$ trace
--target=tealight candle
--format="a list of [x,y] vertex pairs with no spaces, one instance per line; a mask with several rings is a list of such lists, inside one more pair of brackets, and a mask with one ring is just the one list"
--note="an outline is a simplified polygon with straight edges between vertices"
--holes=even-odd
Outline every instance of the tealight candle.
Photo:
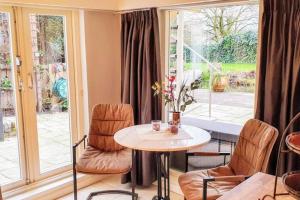
[[179,125],[177,123],[169,122],[169,126],[170,132],[174,134],[178,134],[179,129]]
[[153,131],[160,131],[161,125],[161,121],[159,120],[152,120],[151,124],[152,122],[152,127]]

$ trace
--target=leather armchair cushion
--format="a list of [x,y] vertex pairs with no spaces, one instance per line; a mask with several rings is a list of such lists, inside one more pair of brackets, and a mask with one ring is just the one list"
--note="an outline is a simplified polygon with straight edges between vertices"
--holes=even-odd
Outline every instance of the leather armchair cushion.
[[130,105],[126,104],[119,104],[115,105],[105,104],[99,104],[94,107],[92,117],[90,129],[89,134],[89,145],[100,150],[105,151],[117,151],[121,150],[125,148],[115,142],[113,138],[114,134],[118,131],[124,128],[134,125],[133,109]]
[[[203,188],[203,178],[213,176],[211,177],[226,176],[234,176],[234,174],[231,169],[227,166],[223,166],[221,167],[213,168],[213,169],[193,171],[183,174],[179,177],[179,184],[184,195],[187,200],[202,200]],[[224,194],[225,192],[229,191],[242,182],[238,181],[239,182],[218,181],[215,181],[213,182],[208,182],[207,193],[207,199],[210,200],[214,200],[218,198]]]
[[93,148],[95,147],[88,146],[85,150],[84,152],[77,163],[76,168],[78,172],[88,173],[99,174],[125,174],[129,172],[131,168],[131,150],[129,149],[125,149],[118,151],[110,152],[106,152]]
[[115,151],[119,151],[124,149],[126,148],[122,146],[118,144],[117,144],[112,136],[111,136],[93,135],[90,134],[89,137],[89,145],[94,147],[102,151],[112,152]]
[[242,130],[236,147],[233,155],[229,164],[229,167],[233,170],[236,175],[252,175],[258,172],[266,172],[270,154],[272,150],[275,141],[277,137],[277,130],[273,127],[265,123],[255,119],[251,119],[245,124]]

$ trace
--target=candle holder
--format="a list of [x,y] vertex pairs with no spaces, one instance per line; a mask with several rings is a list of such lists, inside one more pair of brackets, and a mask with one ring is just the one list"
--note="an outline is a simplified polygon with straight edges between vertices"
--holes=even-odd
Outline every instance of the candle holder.
[[155,131],[160,131],[161,127],[161,120],[152,120],[151,122],[152,126],[152,130]]
[[171,133],[174,134],[178,134],[179,130],[179,124],[178,123],[174,123],[172,120],[170,123],[169,121],[169,128]]

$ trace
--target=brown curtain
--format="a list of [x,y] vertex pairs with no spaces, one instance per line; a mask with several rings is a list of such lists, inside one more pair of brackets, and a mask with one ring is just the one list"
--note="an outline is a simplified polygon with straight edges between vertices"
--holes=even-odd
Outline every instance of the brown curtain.
[[[264,6],[262,20],[261,50],[259,74],[258,94],[257,103],[256,118],[260,119],[278,128],[281,134],[282,134],[288,123],[300,110],[300,0],[263,0]],[[295,157],[293,154],[286,155],[280,164],[280,172],[293,169],[300,169],[300,159]],[[280,136],[271,157],[270,170],[271,174],[275,172]]]
[[[153,96],[153,92],[151,88],[152,84],[157,81],[161,81],[160,51],[159,38],[159,28],[157,11],[154,7],[153,9],[122,14],[122,31],[121,35],[122,67],[122,102],[131,104],[134,110],[135,124],[142,124],[149,123],[154,119],[161,119],[161,115],[162,107],[161,102],[158,98]],[[139,185],[150,186],[155,179],[155,165],[154,154],[147,152],[139,152],[137,158],[137,182]]]

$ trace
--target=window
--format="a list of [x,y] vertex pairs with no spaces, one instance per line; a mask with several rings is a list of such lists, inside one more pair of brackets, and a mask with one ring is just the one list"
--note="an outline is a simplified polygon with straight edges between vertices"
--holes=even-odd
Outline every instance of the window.
[[184,117],[206,120],[210,120],[227,124],[241,125],[254,116],[254,104],[256,69],[257,50],[258,38],[258,26],[259,8],[258,4],[244,4],[242,5],[197,8],[173,11],[169,11],[169,74],[176,74],[177,82],[186,81],[191,81],[200,76],[202,80],[201,89],[194,92],[194,96],[197,100],[197,103],[190,105],[183,114]]

